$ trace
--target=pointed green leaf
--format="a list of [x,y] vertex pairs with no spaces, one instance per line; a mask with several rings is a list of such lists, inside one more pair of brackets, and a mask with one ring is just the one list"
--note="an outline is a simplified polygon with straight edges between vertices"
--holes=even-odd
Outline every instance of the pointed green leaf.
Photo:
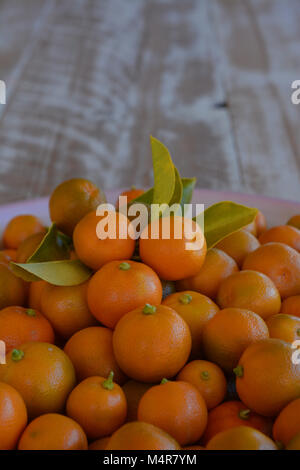
[[151,136],[150,139],[151,143],[152,155],[154,178],[154,183],[153,204],[169,204],[172,198],[174,192],[175,186],[175,172],[173,163],[167,147],[164,145],[157,139]]
[[183,194],[182,192],[181,204],[183,208],[184,204],[188,204],[191,202],[196,182],[196,178],[182,178]]
[[92,271],[79,260],[63,260],[59,261],[55,261],[28,263],[15,263],[11,262],[10,265],[14,273],[19,277],[26,281],[44,280],[54,285],[61,286],[71,286],[80,284],[84,282],[92,275]]
[[175,182],[174,191],[171,199],[169,203],[170,207],[173,204],[180,204],[180,203],[182,199],[183,191],[183,187],[182,180],[179,173],[177,168],[174,165],[175,178]]
[[70,255],[70,249],[72,245],[72,239],[58,230],[55,224],[54,224],[49,228],[47,233],[33,254],[28,258],[27,263],[32,263],[41,262],[52,261],[56,260],[69,259]]

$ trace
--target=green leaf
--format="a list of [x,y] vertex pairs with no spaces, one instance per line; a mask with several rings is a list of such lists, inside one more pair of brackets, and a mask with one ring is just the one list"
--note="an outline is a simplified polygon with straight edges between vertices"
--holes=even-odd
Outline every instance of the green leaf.
[[152,187],[144,193],[139,196],[130,202],[129,205],[131,205],[134,203],[138,203],[151,204],[153,200],[154,188]]
[[30,281],[44,280],[56,286],[71,286],[80,284],[86,281],[92,275],[92,271],[79,260],[61,260],[59,261],[38,262],[30,263],[15,263],[11,262],[10,265],[14,274],[26,281],[32,282]]
[[196,182],[196,178],[182,178],[183,194],[182,192],[181,204],[183,208],[184,204],[188,204],[191,202]]
[[[252,208],[229,201],[222,201],[211,206],[204,211],[204,233],[206,240],[208,249],[213,247],[217,243],[230,234],[244,227],[253,221],[258,211],[256,208]],[[197,217],[201,218],[201,214],[193,219],[197,221]]]
[[169,204],[172,198],[175,188],[175,171],[173,163],[167,147],[162,144],[159,140],[151,136],[150,139],[152,152],[152,156],[154,177],[154,183],[153,204]]
[[179,173],[177,168],[174,166],[175,179],[175,183],[174,190],[172,197],[169,203],[170,207],[173,204],[180,204],[180,203],[182,199],[183,191],[183,187],[182,180]]
[[34,263],[50,261],[66,259],[69,259],[70,255],[70,249],[72,245],[72,239],[58,230],[55,224],[54,224],[49,228],[47,233],[33,254],[28,258],[27,263]]

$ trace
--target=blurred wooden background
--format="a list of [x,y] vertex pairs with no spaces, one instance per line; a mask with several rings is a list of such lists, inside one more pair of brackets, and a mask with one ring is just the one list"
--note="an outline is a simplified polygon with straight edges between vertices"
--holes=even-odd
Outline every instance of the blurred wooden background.
[[300,107],[291,103],[291,82],[300,78],[300,0],[14,0],[0,0],[0,79],[7,83],[7,105],[0,105],[0,203],[48,194],[58,182],[74,176],[88,177],[106,188],[131,185],[150,186],[152,182],[149,134],[156,136],[168,146],[181,173],[186,176],[197,176],[199,187],[234,190],[300,200]]

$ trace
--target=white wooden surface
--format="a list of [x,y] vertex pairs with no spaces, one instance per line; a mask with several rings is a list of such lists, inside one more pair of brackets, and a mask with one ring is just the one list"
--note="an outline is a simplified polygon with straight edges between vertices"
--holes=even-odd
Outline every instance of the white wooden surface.
[[149,186],[152,182],[150,152],[148,137],[152,134],[166,142],[182,175],[198,177],[198,187],[249,192],[300,200],[300,106],[291,105],[291,81],[300,78],[300,0],[0,0],[0,79],[6,80],[8,95],[7,106],[0,106],[0,203],[46,195],[62,180],[74,176],[86,176],[106,188],[135,185]]

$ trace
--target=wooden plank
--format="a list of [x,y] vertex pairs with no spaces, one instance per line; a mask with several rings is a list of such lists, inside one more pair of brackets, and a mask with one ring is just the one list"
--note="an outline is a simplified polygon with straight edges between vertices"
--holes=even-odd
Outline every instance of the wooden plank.
[[298,70],[296,47],[300,40],[299,19],[299,2],[292,0],[287,4],[278,0],[266,0],[262,2],[257,0],[246,0],[242,2],[217,0],[212,6],[216,32],[219,36],[219,45],[223,59],[221,66],[229,103],[241,171],[241,183],[245,191],[299,200],[300,166],[299,156],[300,146],[300,136],[296,129],[296,124],[299,120],[299,111],[290,102],[290,86],[292,81],[297,78]]

